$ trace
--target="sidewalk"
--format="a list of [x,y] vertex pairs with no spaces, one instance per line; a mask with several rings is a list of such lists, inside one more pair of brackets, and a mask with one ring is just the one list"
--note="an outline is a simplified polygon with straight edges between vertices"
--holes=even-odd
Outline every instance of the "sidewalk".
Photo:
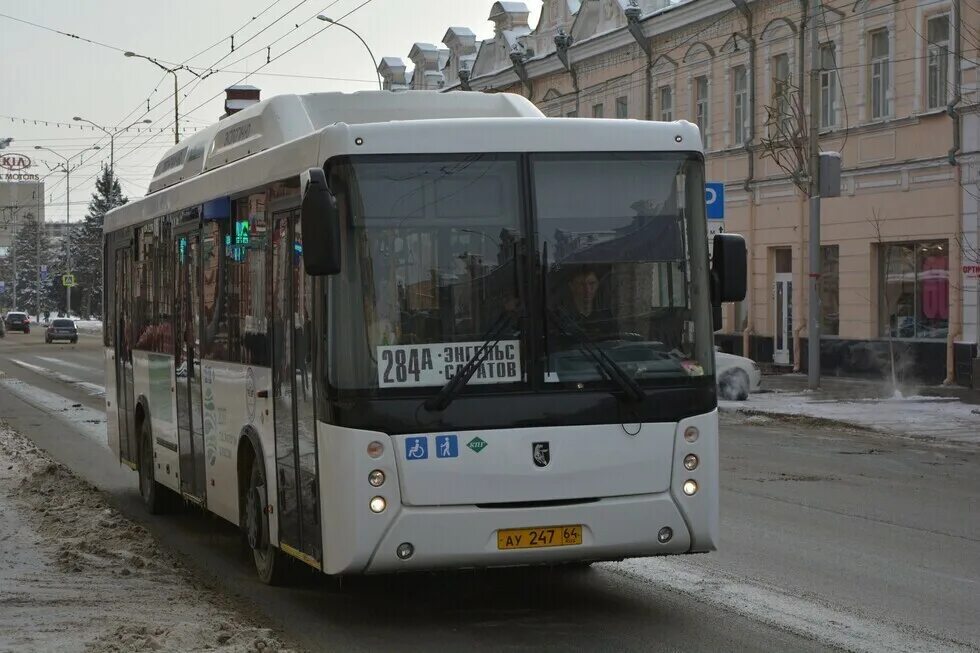
[[915,438],[957,443],[980,444],[980,395],[971,389],[933,386],[904,388],[897,393],[890,389],[887,383],[850,378],[830,377],[822,379],[820,390],[812,392],[807,389],[807,376],[800,374],[764,376],[761,392],[751,395],[745,402],[719,401],[719,408],[722,412],[754,416],[810,418],[828,424],[863,429]]

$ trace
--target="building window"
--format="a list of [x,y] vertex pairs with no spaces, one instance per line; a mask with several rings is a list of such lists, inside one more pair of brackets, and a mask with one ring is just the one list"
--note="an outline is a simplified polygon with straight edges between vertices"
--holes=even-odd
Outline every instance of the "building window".
[[694,120],[701,132],[702,145],[707,148],[707,128],[709,116],[708,113],[708,80],[707,76],[699,76],[694,78],[694,105],[695,111]]
[[927,108],[932,109],[939,109],[944,107],[948,98],[948,77],[949,41],[950,31],[948,14],[929,19],[927,25],[928,46],[927,63]]
[[615,102],[616,110],[616,119],[628,119],[628,100],[626,96],[622,96],[617,98]]
[[887,28],[870,32],[869,37],[871,43],[869,68],[870,76],[870,90],[871,94],[870,113],[872,119],[886,118],[889,114],[888,92],[889,88],[889,38]]
[[604,104],[601,103],[593,105],[592,110],[592,117],[600,119],[604,117]]
[[732,119],[733,145],[741,145],[745,143],[747,134],[748,102],[748,86],[747,71],[745,66],[740,65],[733,68],[733,114]]
[[663,86],[658,89],[660,116],[661,121],[669,122],[673,120],[672,106],[672,90],[670,86]]
[[918,243],[884,244],[879,246],[880,322],[880,333],[884,337],[946,339],[948,331],[949,299],[948,241],[931,241]]
[[578,116],[578,111],[576,110],[570,110],[566,115],[566,117],[571,118],[577,118]]
[[839,246],[835,245],[821,246],[821,275],[820,279],[821,335],[839,336]]
[[774,56],[772,60],[772,105],[777,111],[782,124],[782,128],[787,134],[792,133],[790,101],[791,101],[791,81],[789,55],[785,53]]
[[820,104],[821,128],[828,129],[836,126],[836,97],[838,84],[835,43],[827,43],[820,46],[821,67],[820,78]]

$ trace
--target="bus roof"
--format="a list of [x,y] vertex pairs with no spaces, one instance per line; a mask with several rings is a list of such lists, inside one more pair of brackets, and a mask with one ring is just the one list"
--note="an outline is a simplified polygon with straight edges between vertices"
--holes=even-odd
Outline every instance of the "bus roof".
[[152,193],[231,162],[304,136],[332,124],[359,124],[430,119],[452,119],[468,117],[503,118],[544,116],[528,99],[512,94],[489,94],[466,92],[415,91],[411,92],[365,91],[353,93],[319,93],[303,95],[279,95],[255,104],[195,134],[167,151],[156,167],[147,192]]
[[500,93],[412,91],[369,91],[350,94],[332,93],[275,96],[208,127],[170,149],[158,163],[147,196],[108,212],[103,230],[109,232],[214,199],[245,191],[295,175],[334,156],[351,154],[558,151],[702,151],[698,128],[685,121],[666,123],[629,120],[547,119],[529,100],[517,95]]

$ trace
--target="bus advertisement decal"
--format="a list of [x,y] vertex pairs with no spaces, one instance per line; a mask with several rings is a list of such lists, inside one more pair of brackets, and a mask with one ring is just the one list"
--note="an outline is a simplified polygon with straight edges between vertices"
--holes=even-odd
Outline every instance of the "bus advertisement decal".
[[[476,355],[484,343],[480,342],[461,342],[457,343],[434,343],[414,345],[383,345],[377,347],[378,381],[379,387],[437,387],[445,384]],[[485,359],[468,383],[475,384],[510,383],[522,381],[520,346],[519,340],[501,340],[491,347]]]

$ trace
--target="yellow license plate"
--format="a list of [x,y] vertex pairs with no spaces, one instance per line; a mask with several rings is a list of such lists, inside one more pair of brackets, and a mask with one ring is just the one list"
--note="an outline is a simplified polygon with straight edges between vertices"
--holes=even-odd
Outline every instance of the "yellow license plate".
[[501,530],[497,531],[497,544],[499,550],[552,547],[560,546],[582,545],[582,525],[564,525]]

